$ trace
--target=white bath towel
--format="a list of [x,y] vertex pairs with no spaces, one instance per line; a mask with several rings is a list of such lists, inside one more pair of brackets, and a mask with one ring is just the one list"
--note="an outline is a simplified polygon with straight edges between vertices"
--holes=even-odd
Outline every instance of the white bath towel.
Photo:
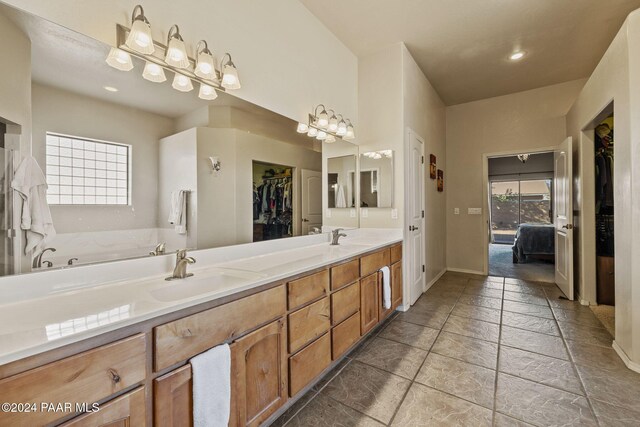
[[188,192],[184,190],[171,192],[171,201],[170,212],[168,222],[176,227],[174,228],[178,234],[187,234],[187,196]]
[[390,270],[388,266],[383,266],[380,270],[383,276],[383,306],[386,310],[391,308],[391,289]]
[[193,413],[194,427],[227,427],[230,416],[231,390],[231,359],[229,346],[225,344],[216,347],[192,358],[190,362],[192,367],[193,385]]
[[11,186],[18,193],[22,200],[21,229],[26,231],[26,241],[25,254],[32,253],[30,251],[39,252],[45,248],[48,243],[52,241],[56,234],[46,195],[48,186],[44,175],[36,160],[32,157],[28,155],[21,163],[15,173]]
[[336,184],[335,199],[335,207],[338,208],[346,208],[347,206],[344,188],[342,185]]

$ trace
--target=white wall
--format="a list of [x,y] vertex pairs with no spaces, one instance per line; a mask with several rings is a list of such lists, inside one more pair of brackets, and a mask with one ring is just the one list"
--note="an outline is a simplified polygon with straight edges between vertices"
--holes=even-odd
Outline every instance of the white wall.
[[86,231],[102,231],[157,227],[156,207],[158,203],[158,141],[173,132],[173,120],[156,114],[99,100],[59,89],[34,83],[32,97],[33,118],[32,149],[33,155],[45,170],[46,158],[46,132],[51,132],[132,145],[132,206],[73,206],[51,205],[53,219],[57,233],[76,233]]
[[[198,40],[205,39],[218,59],[226,52],[230,52],[239,71],[242,89],[234,92],[239,97],[302,122],[315,104],[324,103],[357,122],[357,58],[297,0],[262,1],[242,0],[193,0],[188,2],[169,0],[157,0],[144,4],[146,15],[151,22],[154,39],[163,42],[171,25],[178,24],[189,49],[192,53]],[[115,23],[130,26],[131,13],[138,0],[105,1],[101,0],[58,0],[54,2],[47,0],[8,0],[7,3],[112,45],[115,43]]]
[[[444,168],[447,217],[447,268],[481,273],[484,269],[485,257],[484,238],[488,230],[481,215],[467,215],[467,208],[484,208],[483,191],[483,154],[519,150],[528,150],[559,145],[566,137],[565,116],[586,81],[578,80],[542,88],[448,107],[446,111],[446,168]],[[453,215],[455,207],[460,208],[460,215]]]

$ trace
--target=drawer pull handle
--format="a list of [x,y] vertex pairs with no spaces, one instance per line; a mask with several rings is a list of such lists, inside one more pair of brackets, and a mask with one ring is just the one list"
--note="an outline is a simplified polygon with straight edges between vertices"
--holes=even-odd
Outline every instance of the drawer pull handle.
[[110,375],[111,373],[112,380],[115,384],[119,383],[121,379],[119,375],[115,370],[111,369],[109,371]]

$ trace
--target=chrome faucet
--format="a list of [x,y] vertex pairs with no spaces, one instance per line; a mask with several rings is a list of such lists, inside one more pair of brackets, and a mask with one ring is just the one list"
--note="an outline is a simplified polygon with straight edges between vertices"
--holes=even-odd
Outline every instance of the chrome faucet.
[[[47,251],[56,252],[56,248],[45,248],[33,259],[32,264],[32,268],[41,268],[42,266],[42,258],[43,256]],[[47,266],[50,267],[53,265],[48,261],[47,262]]]
[[173,273],[171,277],[167,277],[166,280],[183,279],[194,275],[191,273],[187,273],[187,265],[196,263],[196,260],[192,257],[187,257],[187,250],[183,249],[176,252],[176,264]]
[[333,230],[332,231],[332,240],[331,245],[339,245],[339,238],[342,237],[346,237],[348,236],[340,231],[344,230],[341,228],[337,228]]
[[150,256],[155,256],[164,255],[165,253],[166,244],[167,243],[163,242],[157,245],[154,250],[149,253]]

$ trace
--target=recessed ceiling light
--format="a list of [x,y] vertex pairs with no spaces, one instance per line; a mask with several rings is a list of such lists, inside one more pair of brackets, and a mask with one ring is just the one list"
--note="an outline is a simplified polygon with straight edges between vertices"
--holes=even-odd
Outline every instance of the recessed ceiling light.
[[110,92],[118,92],[118,89],[114,87],[110,86],[104,86],[104,89]]
[[519,52],[515,52],[509,56],[509,59],[513,61],[516,61],[522,59],[525,55],[525,53],[521,51],[517,51]]

